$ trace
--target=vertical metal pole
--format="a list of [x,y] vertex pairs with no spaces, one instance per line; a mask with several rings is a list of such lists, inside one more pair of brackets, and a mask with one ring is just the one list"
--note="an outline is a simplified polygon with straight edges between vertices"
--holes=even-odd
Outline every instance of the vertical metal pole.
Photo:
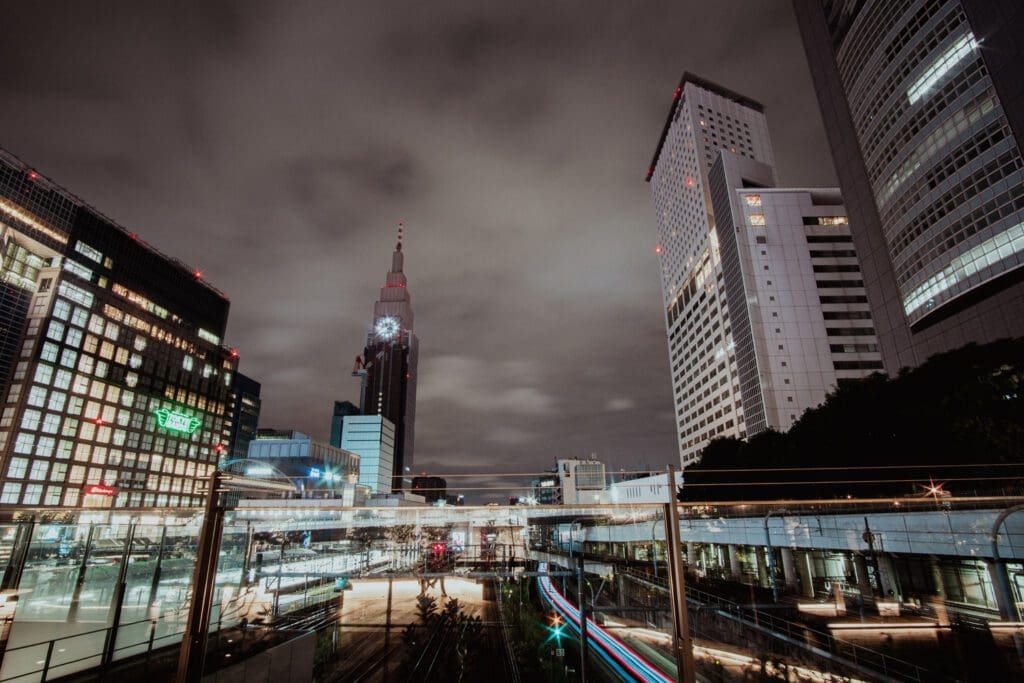
[[252,558],[253,539],[254,531],[251,522],[247,522],[246,545],[243,558],[242,573],[240,581],[240,590],[249,587],[249,575]]
[[90,524],[85,547],[81,561],[77,571],[76,580],[72,595],[67,621],[72,622],[77,621],[82,591],[86,577],[88,560],[91,553],[94,533],[95,529],[94,525]]
[[580,679],[582,683],[586,683],[586,666],[588,634],[587,629],[587,613],[584,589],[584,564],[585,560],[582,551],[577,556],[578,601],[580,608]]
[[769,518],[776,512],[785,514],[786,510],[771,510],[765,515],[764,522],[765,543],[767,547],[766,562],[770,585],[772,592],[773,602],[778,602],[778,588],[774,563],[774,550],[771,541],[769,526]]
[[19,524],[9,560],[0,583],[0,590],[18,589],[30,546],[35,524],[34,516],[28,522]]
[[203,523],[200,535],[192,584],[193,589],[187,628],[183,638],[176,675],[176,683],[199,683],[202,679],[216,576],[217,562],[224,521],[224,510],[219,504],[219,490],[221,486],[221,472],[215,471],[210,478]]
[[680,528],[678,511],[673,493],[675,486],[675,468],[669,465],[668,473],[669,502],[665,504],[665,521],[666,551],[670,580],[670,594],[674,628],[673,649],[677,666],[677,679],[682,683],[695,683],[695,674],[692,644],[689,627],[686,597],[685,578],[682,566],[682,551],[680,539]]
[[[26,523],[19,524],[9,560],[0,583],[0,589],[5,590],[15,589],[19,587],[30,546],[36,519],[33,517]],[[13,616],[4,619],[0,627],[0,662],[2,662],[9,637]],[[14,597],[9,599],[17,600],[17,593],[14,593]]]
[[127,573],[136,526],[133,522],[129,525],[117,581],[115,585],[111,611],[110,631],[100,665],[106,665],[113,661],[116,650],[117,635],[125,596]]

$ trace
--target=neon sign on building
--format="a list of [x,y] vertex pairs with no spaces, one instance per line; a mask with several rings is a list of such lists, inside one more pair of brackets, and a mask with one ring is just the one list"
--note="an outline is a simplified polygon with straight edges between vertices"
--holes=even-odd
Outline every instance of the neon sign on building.
[[196,431],[202,422],[198,417],[167,409],[163,408],[155,410],[157,422],[159,426],[173,432],[177,432],[190,435]]

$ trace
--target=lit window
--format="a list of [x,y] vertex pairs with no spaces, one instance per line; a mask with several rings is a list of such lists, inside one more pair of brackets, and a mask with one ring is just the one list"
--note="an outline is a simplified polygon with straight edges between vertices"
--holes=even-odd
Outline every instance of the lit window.
[[194,366],[194,359],[188,355],[184,355],[182,362],[182,366],[184,370],[188,371],[192,371]]
[[70,284],[66,281],[62,281],[59,287],[58,291],[60,295],[70,300],[88,307],[93,304],[94,298],[92,294],[85,290]]
[[[48,434],[56,434],[60,426],[61,418],[60,414],[56,413],[47,413],[44,419],[41,427],[41,431]],[[55,403],[51,398],[51,404],[49,407],[52,409],[60,410],[60,408],[54,408]],[[63,403],[62,399],[59,403]]]
[[98,263],[102,263],[103,259],[103,254],[94,248],[78,240],[75,245],[75,251]]
[[42,360],[49,362],[56,362],[58,355],[58,347],[50,341],[43,344],[40,356]]
[[46,496],[45,494],[44,505],[51,506],[59,505],[61,496],[63,489],[58,486],[49,486],[46,490]]
[[64,370],[58,370],[53,383],[54,388],[67,389],[69,388],[72,376],[71,372]]
[[65,328],[63,323],[53,319],[48,327],[46,335],[48,338],[58,342],[62,340]]
[[47,391],[39,386],[33,386],[28,395],[27,404],[37,407],[41,407],[45,405]]
[[745,194],[745,199],[747,206],[754,207],[758,207],[762,206],[761,195],[757,194]]
[[16,504],[18,503],[21,491],[21,484],[8,482],[4,484],[2,492],[0,495],[0,503],[11,504]]
[[43,489],[43,486],[38,484],[30,484],[25,486],[25,489],[23,499],[23,504],[30,505],[35,505],[39,504]]
[[88,268],[77,263],[77,262],[70,260],[65,260],[63,269],[87,281],[91,280],[93,276],[93,272]]
[[28,465],[28,459],[24,458],[15,457],[11,458],[7,473],[7,478],[24,478]]
[[71,310],[71,305],[66,301],[58,299],[54,305],[52,314],[55,318],[66,321],[69,318]]
[[31,430],[37,430],[38,428],[41,417],[41,412],[34,410],[24,410],[21,426],[22,429]]
[[753,226],[765,226],[765,218],[764,214],[750,214],[750,224]]
[[53,374],[53,369],[51,366],[39,364],[34,375],[34,381],[40,384],[49,384]]
[[903,297],[904,307],[907,315],[911,315],[921,308],[931,309],[935,304],[935,298],[955,287],[959,283],[1001,260],[1024,252],[1024,222],[1016,225],[994,236],[955,258],[944,268]]
[[46,479],[47,474],[49,467],[49,462],[45,460],[34,460],[28,478],[32,480],[41,481]]
[[73,507],[77,506],[79,497],[79,489],[66,489],[64,495],[64,507]]
[[943,78],[979,45],[972,35],[967,34],[956,41],[932,63],[910,87],[907,92],[909,103],[913,104],[919,100],[935,85]]

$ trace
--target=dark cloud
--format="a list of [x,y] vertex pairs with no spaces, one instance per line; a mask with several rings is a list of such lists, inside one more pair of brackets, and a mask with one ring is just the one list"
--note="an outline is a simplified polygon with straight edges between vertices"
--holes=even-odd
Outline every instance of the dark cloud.
[[406,264],[421,344],[416,470],[475,473],[465,485],[497,487],[502,472],[537,472],[557,457],[597,454],[616,469],[678,462],[648,186],[642,180],[681,71],[691,70],[765,103],[783,184],[830,185],[834,178],[797,32],[787,3],[594,2],[484,4],[467,0],[447,3],[17,3],[4,9],[4,40],[0,42],[1,144],[168,253],[198,267],[233,300],[228,342],[242,350],[242,370],[264,383],[264,425],[296,428],[325,439],[333,399],[355,399],[359,384],[349,375],[353,357],[360,352],[400,220],[407,225]]

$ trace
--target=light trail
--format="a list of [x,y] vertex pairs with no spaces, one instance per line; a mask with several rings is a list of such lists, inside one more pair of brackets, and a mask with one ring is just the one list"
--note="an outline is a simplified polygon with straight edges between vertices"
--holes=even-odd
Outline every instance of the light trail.
[[[673,680],[616,637],[610,634],[589,617],[587,623],[588,641],[598,655],[626,680],[633,680],[645,683],[671,683]],[[563,618],[579,633],[581,629],[580,611],[557,590],[548,576],[539,576],[537,580],[542,595]],[[547,572],[547,563],[539,563],[538,572]]]

